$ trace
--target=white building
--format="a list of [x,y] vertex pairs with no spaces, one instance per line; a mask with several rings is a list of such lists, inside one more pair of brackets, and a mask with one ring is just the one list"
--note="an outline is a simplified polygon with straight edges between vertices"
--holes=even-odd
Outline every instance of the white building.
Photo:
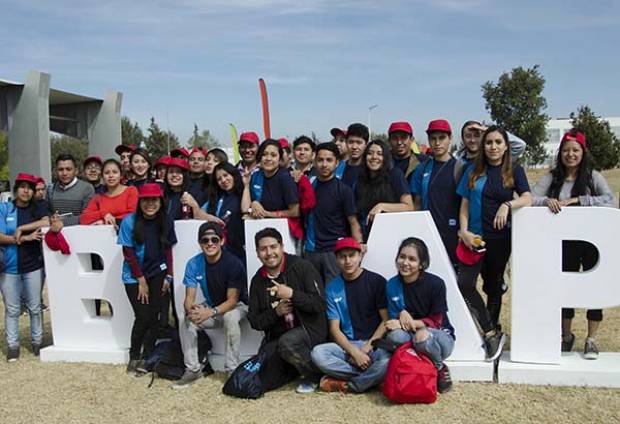
[[[546,129],[547,138],[547,142],[545,145],[548,155],[546,162],[552,164],[555,160],[561,139],[565,132],[566,132],[572,128],[572,120],[568,118],[560,118],[558,119],[552,119],[548,121]],[[611,131],[620,139],[620,117],[610,117],[606,118],[601,118],[609,123]]]

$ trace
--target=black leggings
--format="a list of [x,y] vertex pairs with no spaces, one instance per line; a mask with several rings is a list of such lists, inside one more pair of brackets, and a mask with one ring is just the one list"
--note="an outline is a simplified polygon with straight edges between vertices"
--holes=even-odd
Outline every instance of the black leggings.
[[155,346],[158,316],[160,308],[161,291],[164,278],[164,273],[160,273],[146,280],[149,287],[148,304],[143,304],[138,301],[138,284],[125,284],[125,289],[133,310],[135,317],[131,333],[130,359],[133,360],[143,358],[149,355]]
[[[477,263],[473,265],[469,265],[459,262],[458,286],[467,304],[485,333],[496,328],[499,320],[503,291],[502,287],[504,274],[511,250],[511,242],[508,238],[486,240],[486,252],[483,258]],[[483,271],[485,278],[485,291],[488,297],[486,307],[480,294],[476,288],[477,277]]]
[[[598,251],[588,243],[576,240],[564,240],[562,243],[562,271],[567,272],[573,272],[586,271],[591,269],[595,266],[599,259]],[[587,320],[594,321],[600,322],[603,318],[603,313],[601,309],[594,309],[592,310],[587,310]],[[573,319],[576,311],[572,308],[562,308],[562,319]]]

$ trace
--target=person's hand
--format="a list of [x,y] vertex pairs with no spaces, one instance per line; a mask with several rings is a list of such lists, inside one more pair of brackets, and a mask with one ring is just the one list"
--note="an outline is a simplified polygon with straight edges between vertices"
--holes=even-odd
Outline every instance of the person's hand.
[[262,219],[266,217],[266,211],[262,205],[257,201],[253,201],[251,204],[252,211],[251,214],[253,218],[258,219]]
[[555,214],[559,213],[561,210],[562,205],[560,201],[557,200],[559,199],[550,198],[548,199],[547,200],[547,205],[551,212]]
[[397,319],[392,319],[391,320],[387,320],[384,324],[387,330],[391,330],[390,331],[398,329],[402,329],[402,327],[400,321]]
[[21,244],[22,240],[22,235],[23,231],[21,226],[19,227],[17,227],[13,235],[16,241],[16,244]]
[[213,310],[203,305],[194,305],[190,311],[189,316],[190,319],[194,324],[199,325],[213,316],[214,314]]
[[287,300],[281,300],[275,309],[277,315],[279,316],[283,316],[289,313],[293,312],[293,308],[292,303],[290,300],[286,299]]
[[171,286],[170,282],[166,280],[164,280],[161,290],[161,294],[164,295],[170,292]]
[[184,301],[184,305],[185,313],[188,317],[189,319],[189,315],[191,311],[195,305],[195,303],[191,302],[190,303],[187,299]]
[[368,354],[363,352],[362,350],[356,348],[350,355],[349,362],[361,370],[365,370],[371,365],[372,361]]
[[461,239],[466,246],[471,250],[476,250],[476,245],[475,247],[474,241],[477,237],[481,237],[469,231],[465,231],[460,234]]
[[415,342],[422,342],[426,340],[430,337],[430,335],[426,327],[426,326],[417,329],[415,333]]
[[115,227],[116,227],[116,220],[112,214],[108,213],[103,217],[104,226],[105,225],[111,225]]
[[103,225],[105,224],[103,220],[101,219],[99,220],[98,220],[92,223],[91,225]]
[[579,198],[577,197],[573,197],[575,198],[566,199],[559,202],[561,206],[569,206],[573,204],[579,204]]
[[362,347],[360,350],[364,353],[368,355],[373,349],[373,347],[371,341],[367,341]]
[[242,181],[245,187],[249,186],[251,179],[251,173],[247,171],[241,171],[241,173]]
[[404,310],[402,310],[399,315],[399,320],[401,328],[406,331],[415,331],[416,328],[415,321],[408,311]]
[[[26,237],[28,237],[28,241],[41,241],[43,238],[43,234],[41,229],[37,229],[29,235]],[[24,237],[23,235],[22,238]]]
[[180,200],[181,204],[187,205],[194,209],[198,208],[199,206],[197,202],[191,194],[187,192],[184,192],[181,197]]
[[62,218],[59,216],[58,211],[51,216],[50,225],[50,231],[57,233],[61,231],[63,227],[63,223]]
[[379,203],[373,207],[368,213],[368,215],[366,219],[366,225],[369,225],[374,219],[376,215],[381,213],[384,211],[383,208],[383,203]]
[[138,282],[138,295],[137,299],[140,303],[145,304],[149,304],[149,288],[147,283],[144,277],[143,276],[137,278]]
[[207,213],[206,221],[210,222],[214,222],[221,226],[225,226],[225,222],[221,219],[214,215],[208,214]]
[[508,219],[508,215],[511,209],[505,204],[507,203],[502,203],[497,211],[494,219],[493,224],[494,229],[501,230],[506,226]]
[[293,294],[293,289],[286,285],[275,282],[277,281],[272,281],[273,286],[266,289],[266,290],[270,291],[271,295],[280,299],[291,299]]

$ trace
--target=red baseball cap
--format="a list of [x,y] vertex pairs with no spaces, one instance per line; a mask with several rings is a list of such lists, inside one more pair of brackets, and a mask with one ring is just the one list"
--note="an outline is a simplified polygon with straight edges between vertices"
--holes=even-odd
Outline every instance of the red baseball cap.
[[586,149],[586,138],[585,134],[582,133],[575,130],[571,130],[571,131],[566,132],[563,136],[561,140],[560,145],[567,141],[575,141],[581,145],[584,150]]
[[70,247],[68,243],[61,232],[56,233],[52,231],[48,231],[45,235],[44,239],[49,249],[53,251],[58,251],[60,250],[62,254],[67,255],[71,253]]
[[177,157],[173,157],[168,160],[168,166],[171,167],[178,167],[184,170],[189,170],[189,166],[187,161],[188,160]]
[[30,183],[36,186],[36,185],[38,181],[38,177],[30,174],[22,173],[18,173],[15,179],[15,180],[16,185],[17,183],[22,181]]
[[170,164],[170,160],[173,159],[169,156],[161,156],[157,161],[154,166],[156,167],[159,166],[169,166]]
[[456,249],[456,256],[463,264],[468,265],[473,265],[477,263],[481,260],[484,255],[484,252],[478,252],[468,248],[460,239]]
[[43,183],[44,185],[46,184],[44,179],[41,177],[36,177],[37,179],[36,184]]
[[410,135],[410,136],[413,135],[413,130],[411,126],[408,122],[404,121],[400,121],[402,122],[393,122],[389,127],[388,131],[388,135],[392,134],[394,132],[404,132]]
[[353,238],[351,237],[343,237],[345,238],[338,239],[336,243],[334,248],[334,252],[336,253],[343,249],[350,248],[361,252],[362,251],[362,247],[360,243]]
[[195,153],[200,153],[204,156],[206,157],[207,153],[205,149],[201,147],[193,147],[188,156],[188,157]]
[[277,140],[279,144],[282,149],[287,149],[290,153],[290,146],[288,140],[285,138],[281,138]]
[[83,163],[83,164],[85,167],[87,163],[92,162],[96,162],[100,165],[103,165],[103,162],[100,156],[94,155],[96,156],[90,156],[85,159]]
[[138,188],[138,198],[163,197],[163,193],[159,184],[153,183],[148,183],[143,185]]
[[183,157],[188,158],[190,154],[188,150],[185,148],[177,148],[170,151],[170,156],[174,158],[181,157]]
[[335,138],[336,138],[339,136],[346,137],[346,130],[341,129],[336,127],[335,127],[330,130],[330,134]]
[[258,145],[260,144],[258,133],[250,131],[248,132],[243,132],[239,137],[239,143],[243,142],[247,142]]
[[425,133],[429,134],[432,132],[444,132],[450,134],[452,134],[452,130],[450,125],[448,121],[444,119],[439,119],[435,120],[431,120]]
[[132,152],[136,150],[137,148],[138,147],[134,144],[125,145],[121,144],[122,145],[118,145],[115,149],[115,153],[119,155],[119,157],[122,153],[127,152]]

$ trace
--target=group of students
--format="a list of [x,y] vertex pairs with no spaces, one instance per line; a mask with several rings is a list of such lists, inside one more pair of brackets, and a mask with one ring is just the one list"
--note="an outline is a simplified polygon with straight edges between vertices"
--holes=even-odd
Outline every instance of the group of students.
[[[446,119],[431,120],[426,131],[429,147],[426,154],[419,154],[410,123],[395,122],[388,128],[388,142],[369,140],[368,127],[355,122],[345,130],[333,128],[334,141],[318,144],[304,135],[290,145],[286,139],[261,141],[254,131],[239,135],[240,162],[233,166],[222,149],[176,149],[153,163],[147,151],[132,145],[116,147],[120,160],[89,157],[83,164],[83,180],[78,179],[76,160],[70,155],[60,155],[56,161],[56,181],[48,185],[39,177],[19,173],[14,184],[14,200],[0,205],[0,242],[4,256],[0,285],[4,302],[8,361],[19,358],[18,320],[23,299],[30,315],[32,349],[37,355],[41,345],[42,227],[51,227],[45,238],[49,248],[63,250],[61,231],[67,225],[113,225],[125,259],[121,278],[134,312],[128,372],[140,374],[162,328],[168,326],[170,304],[184,352],[187,373],[173,387],[186,387],[202,375],[197,352],[197,335],[201,329],[222,326],[226,335],[226,369],[230,374],[239,365],[240,320],[246,317],[254,329],[265,332],[264,345],[271,346],[275,376],[303,376],[298,392],[313,391],[319,385],[325,390],[363,391],[381,382],[390,355],[376,340],[414,341],[414,347],[425,352],[437,366],[439,390],[448,390],[451,383],[445,360],[453,349],[455,335],[448,319],[444,281],[426,271],[430,261],[425,243],[413,237],[403,240],[396,259],[397,275],[389,280],[360,266],[376,214],[429,210],[458,277],[458,286],[482,332],[489,361],[498,358],[505,340],[500,323],[502,297],[508,288],[503,276],[510,253],[511,211],[528,205],[545,206],[557,214],[566,206],[616,206],[614,197],[601,174],[592,169],[585,135],[572,129],[563,136],[554,168],[530,189],[524,170],[516,161],[526,144],[499,127],[468,120],[461,129],[462,146],[453,154],[453,132]],[[192,218],[205,221],[197,237],[202,252],[185,264],[185,319],[179,323],[170,288],[173,280],[172,246],[177,242],[173,221]],[[255,239],[257,254],[263,266],[252,279],[249,296],[246,288],[244,219],[287,218],[298,256],[283,254],[281,234],[271,228],[259,232]],[[584,242],[564,242],[563,269],[569,271],[587,270],[598,262],[597,252]],[[594,338],[603,314],[599,309],[587,312],[588,330],[583,356],[594,360],[598,353]],[[575,310],[562,310],[562,351],[571,351],[576,338],[570,329]],[[477,276],[482,276],[486,303],[476,287]],[[207,301],[196,304],[198,287]],[[93,257],[93,268],[102,266]]]

